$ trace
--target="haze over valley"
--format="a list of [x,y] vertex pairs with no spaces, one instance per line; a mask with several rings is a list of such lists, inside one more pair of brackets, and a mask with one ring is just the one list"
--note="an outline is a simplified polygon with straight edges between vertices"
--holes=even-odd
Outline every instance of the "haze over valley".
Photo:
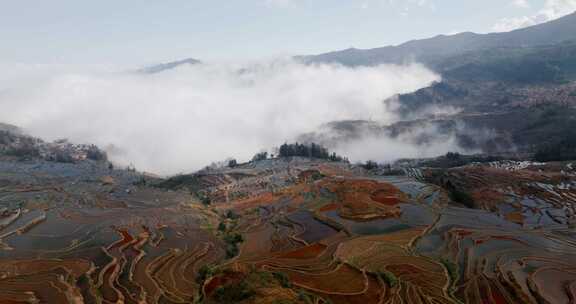
[[26,1],[5,3],[0,14],[0,38],[6,45],[0,52],[0,304],[231,304],[439,304],[575,303],[576,283],[576,0],[475,1],[447,3],[438,0],[380,1],[277,0],[136,2],[103,0],[95,3],[56,0],[31,6]]

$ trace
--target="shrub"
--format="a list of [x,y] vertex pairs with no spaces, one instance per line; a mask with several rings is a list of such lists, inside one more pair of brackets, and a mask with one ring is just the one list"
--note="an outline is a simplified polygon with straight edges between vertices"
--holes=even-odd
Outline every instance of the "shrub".
[[211,204],[211,200],[209,196],[206,193],[202,192],[196,192],[195,195],[200,201],[204,206],[208,206]]
[[226,256],[229,260],[230,259],[238,255],[239,253],[239,249],[238,244],[243,242],[244,241],[243,236],[237,233],[232,233],[234,234],[226,234],[223,239],[226,243]]
[[387,285],[391,287],[391,288],[395,287],[398,283],[398,279],[392,272],[386,271],[382,271],[378,273],[379,277],[382,278],[383,281],[387,283]]
[[283,273],[279,272],[273,272],[272,274],[274,277],[280,284],[283,288],[291,288],[292,286],[292,285],[287,275]]
[[29,159],[33,158],[40,157],[40,149],[34,143],[30,142],[23,142],[18,145],[9,147],[5,150],[5,154],[10,156],[14,156],[19,158],[22,159]]
[[106,161],[107,159],[107,153],[101,150],[96,146],[94,145],[89,145],[86,151],[86,157],[89,159],[96,161]]
[[225,223],[224,222],[220,222],[217,229],[222,232],[226,231],[226,227],[227,228]]
[[449,275],[451,280],[452,284],[455,284],[457,281],[459,277],[457,264],[456,264],[450,260],[443,258],[440,261],[444,266],[448,272]]
[[238,163],[236,159],[230,159],[228,162],[228,166],[229,168],[233,168],[239,165],[238,164]]
[[291,144],[285,143],[279,147],[278,152],[278,156],[282,158],[289,157],[303,157],[323,159],[333,161],[348,161],[346,158],[339,156],[335,153],[331,153],[324,147],[315,143],[305,144],[299,143],[295,142],[297,143]]
[[474,200],[471,195],[464,191],[453,188],[451,188],[449,193],[452,200],[456,202],[460,203],[469,208],[473,208],[475,205]]
[[378,164],[374,161],[368,160],[364,165],[363,163],[362,167],[367,170],[372,170],[378,168]]
[[226,214],[226,218],[234,220],[240,218],[240,214],[239,216],[235,211],[230,209],[231,210],[228,210]]
[[258,161],[266,160],[268,157],[268,153],[266,152],[260,152],[253,156],[252,160],[253,162]]
[[217,288],[215,292],[214,297],[218,302],[225,303],[235,303],[246,300],[254,296],[256,293],[253,287],[249,285],[246,281],[241,281],[236,283],[230,284]]
[[211,267],[207,265],[202,265],[198,272],[197,276],[196,277],[196,282],[199,284],[203,284],[206,280],[214,275],[214,269]]

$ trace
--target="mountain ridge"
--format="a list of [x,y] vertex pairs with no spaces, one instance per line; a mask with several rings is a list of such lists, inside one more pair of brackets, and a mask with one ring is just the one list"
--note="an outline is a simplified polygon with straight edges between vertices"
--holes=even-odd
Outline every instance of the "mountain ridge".
[[410,61],[417,61],[425,64],[436,70],[441,70],[443,60],[449,57],[467,52],[500,47],[529,47],[559,43],[565,41],[576,40],[576,12],[560,18],[541,24],[508,32],[498,33],[479,34],[471,32],[465,32],[452,35],[439,35],[429,38],[408,41],[402,44],[368,49],[358,49],[352,48],[315,55],[296,57],[307,63],[337,63],[348,66],[366,66],[382,64],[400,64]]
[[202,63],[201,61],[193,58],[185,58],[185,59],[158,64],[145,67],[139,70],[140,73],[149,74],[154,74],[159,73],[179,67],[185,65],[193,65]]

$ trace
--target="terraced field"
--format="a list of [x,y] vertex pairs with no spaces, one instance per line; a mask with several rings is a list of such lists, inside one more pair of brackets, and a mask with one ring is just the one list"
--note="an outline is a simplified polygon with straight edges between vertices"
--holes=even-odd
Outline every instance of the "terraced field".
[[576,183],[572,164],[505,164],[477,165],[440,171],[432,169],[410,169],[411,176],[376,176],[349,164],[299,159],[268,160],[161,180],[126,170],[111,170],[106,164],[89,161],[67,164],[39,161],[0,161],[0,303],[401,303],[572,303],[576,297],[576,231],[574,227],[574,210],[576,202]]

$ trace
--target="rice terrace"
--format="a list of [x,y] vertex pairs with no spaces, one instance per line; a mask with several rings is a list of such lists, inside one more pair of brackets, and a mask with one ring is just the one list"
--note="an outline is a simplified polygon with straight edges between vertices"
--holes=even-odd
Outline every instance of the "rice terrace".
[[[572,163],[476,163],[452,169],[400,169],[407,174],[389,174],[388,169],[370,169],[345,162],[297,157],[264,159],[161,179],[129,170],[112,168],[106,161],[86,159],[73,163],[61,163],[39,159],[17,160],[7,156],[0,163],[1,201],[3,205],[1,220],[0,303],[171,303],[542,303],[569,303],[576,293],[574,238],[576,187]],[[473,205],[467,205],[453,195],[458,192],[471,194]]]
[[0,0],[0,271],[0,304],[576,304],[576,0],[494,0],[472,1],[411,0],[335,0],[9,1]]

